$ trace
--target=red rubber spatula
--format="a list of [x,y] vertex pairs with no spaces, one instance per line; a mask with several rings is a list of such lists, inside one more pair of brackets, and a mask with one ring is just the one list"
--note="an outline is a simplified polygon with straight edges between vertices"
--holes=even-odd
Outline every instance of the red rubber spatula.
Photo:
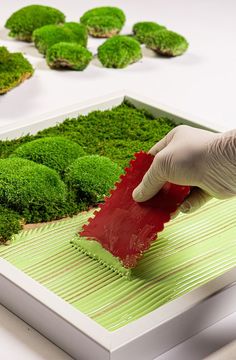
[[152,155],[144,152],[139,152],[134,155],[135,159],[131,160],[129,167],[125,169],[126,174],[121,176],[121,180],[116,184],[116,188],[111,191],[111,196],[106,198],[105,202],[99,206],[100,210],[96,211],[95,217],[90,219],[88,224],[84,225],[83,230],[79,233],[80,237],[86,237],[87,241],[86,244],[90,246],[90,252],[85,248],[81,250],[93,257],[110,267],[114,268],[114,264],[106,264],[107,260],[101,255],[96,254],[96,249],[91,251],[91,246],[87,242],[94,240],[99,243],[101,247],[118,259],[122,266],[127,269],[135,267],[138,260],[151,244],[157,237],[157,233],[163,230],[164,224],[170,220],[171,213],[175,212],[179,206],[190,192],[190,187],[166,183],[159,193],[146,202],[140,203],[135,202],[132,197],[132,192],[141,181],[144,175],[149,168],[154,158]]

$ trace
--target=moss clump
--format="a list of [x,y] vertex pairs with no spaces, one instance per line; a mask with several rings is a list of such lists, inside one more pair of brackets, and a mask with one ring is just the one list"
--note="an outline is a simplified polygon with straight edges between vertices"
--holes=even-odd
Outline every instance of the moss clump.
[[4,141],[0,141],[0,158],[5,158],[18,148],[17,147],[23,144],[39,138],[62,136],[72,140],[81,145],[87,154],[95,154],[107,156],[112,160],[116,162],[123,167],[127,166],[129,161],[132,157],[134,152],[140,150],[147,150],[168,133],[175,125],[169,120],[163,117],[155,118],[145,111],[138,109],[127,103],[124,103],[110,110],[90,112],[88,115],[81,115],[75,118],[65,120],[64,122],[50,128],[41,131],[35,135],[28,135],[18,139]]
[[91,36],[101,38],[105,38],[113,36],[120,32],[126,20],[124,12],[120,9],[115,7],[111,7],[100,7],[92,9],[84,13],[84,15],[80,19],[81,23],[87,26],[88,31]]
[[19,40],[28,41],[32,41],[32,34],[34,30],[48,24],[57,24],[65,22],[65,16],[62,12],[55,8],[46,6],[38,5],[30,5],[25,7],[24,7],[13,13],[7,21],[5,25],[6,29],[10,29],[9,36],[14,37]]
[[158,24],[159,23],[153,22],[139,22],[133,25],[133,32],[135,36],[135,37],[140,43],[144,43],[145,45],[147,37],[154,32],[155,32],[166,29],[166,27]]
[[67,69],[80,71],[84,70],[92,59],[92,53],[82,46],[75,43],[71,43],[61,42],[54,45],[48,49],[46,56],[46,60],[49,67],[56,69]]
[[27,222],[34,222],[47,221],[62,217],[65,206],[67,191],[65,185],[55,171],[43,165],[40,165],[26,159],[14,158],[10,158],[6,159],[0,160],[0,203],[19,213]]
[[21,218],[19,214],[9,209],[2,206],[0,206],[0,244],[5,243],[11,239],[13,235],[19,233],[23,226],[23,223]]
[[18,147],[13,153],[10,157],[17,157],[27,159],[46,166],[50,168],[55,170],[63,176],[64,171],[73,161],[79,157],[86,155],[86,154],[82,147],[76,143],[68,139],[61,137],[48,137],[35,140]]
[[77,201],[84,201],[89,203],[87,204],[95,204],[103,200],[105,195],[109,195],[109,190],[114,187],[114,185],[118,180],[122,172],[121,168],[117,164],[113,162],[107,157],[95,155],[92,155],[79,158],[72,163],[67,170],[65,176],[65,180],[69,187],[75,191],[77,195]]
[[88,33],[86,28],[83,24],[75,22],[68,22],[63,25],[63,26],[65,29],[69,29],[74,35],[75,42],[85,47],[87,46],[88,37]]
[[95,16],[88,20],[87,25],[88,33],[92,36],[98,38],[108,38],[118,34],[121,30],[123,26],[118,18],[112,17],[113,16],[109,16],[103,17]]
[[0,54],[1,58],[0,63],[0,94],[4,94],[22,82],[26,79],[32,76],[33,72],[33,67],[25,57],[20,53],[9,53],[5,47],[0,47]]
[[174,32],[166,30],[162,30],[153,33],[148,36],[146,40],[146,46],[151,49],[155,51],[159,54],[163,56],[171,57],[181,55],[186,51],[188,47],[188,43],[186,39],[182,36]]
[[85,26],[81,24],[73,22],[69,22],[71,23],[66,23],[62,25],[47,25],[42,27],[38,29],[33,32],[33,40],[37,49],[38,49],[40,53],[45,54],[50,47],[56,44],[61,42],[76,43],[82,46],[86,47],[87,43],[87,37],[88,39],[87,31]]
[[103,66],[109,68],[123,68],[135,62],[136,62],[142,58],[142,54],[140,45],[138,41],[134,39],[127,36],[117,35],[105,41],[98,49],[98,57]]

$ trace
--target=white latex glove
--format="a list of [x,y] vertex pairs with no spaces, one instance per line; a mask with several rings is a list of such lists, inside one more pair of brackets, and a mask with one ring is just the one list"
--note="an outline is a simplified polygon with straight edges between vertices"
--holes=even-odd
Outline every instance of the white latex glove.
[[133,192],[133,198],[138,202],[146,201],[155,195],[167,181],[180,185],[189,185],[194,187],[190,194],[181,206],[180,210],[185,213],[192,212],[196,210],[212,197],[223,199],[232,197],[236,195],[236,130],[223,133],[216,133],[183,125],[175,128],[167,134],[167,136],[160,141],[148,151],[155,156],[152,165],[144,176],[142,181]]

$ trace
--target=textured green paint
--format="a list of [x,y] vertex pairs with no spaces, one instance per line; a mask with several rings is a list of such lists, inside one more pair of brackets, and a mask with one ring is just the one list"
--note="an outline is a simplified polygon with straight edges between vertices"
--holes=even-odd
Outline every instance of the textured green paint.
[[164,231],[160,233],[158,239],[145,254],[132,274],[132,280],[121,277],[109,269],[74,249],[70,243],[75,234],[92,214],[92,211],[78,215],[73,218],[56,223],[43,226],[35,230],[25,231],[16,236],[11,246],[0,246],[0,255],[21,270],[81,311],[109,330],[113,331],[133,321],[197,287],[224,273],[236,265],[236,199],[225,201],[212,200],[199,211],[189,215],[180,215],[174,220],[167,224]]
[[80,251],[86,254],[92,258],[98,261],[103,265],[109,266],[112,270],[117,272],[117,273],[127,277],[129,278],[131,274],[131,270],[124,267],[117,257],[113,256],[110,252],[103,248],[100,243],[94,240],[89,240],[89,242],[86,238],[80,237],[76,235],[72,240],[71,242],[74,247]]

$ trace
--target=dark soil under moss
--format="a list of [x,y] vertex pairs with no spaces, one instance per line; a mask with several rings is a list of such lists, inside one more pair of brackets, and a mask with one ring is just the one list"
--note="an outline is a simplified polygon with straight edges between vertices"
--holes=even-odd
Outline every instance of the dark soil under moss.
[[14,140],[0,141],[0,158],[6,158],[20,145],[38,138],[53,136],[63,136],[76,142],[82,146],[87,154],[97,154],[106,156],[116,162],[123,167],[127,166],[134,152],[142,150],[146,151],[162,138],[175,126],[171,121],[166,118],[161,117],[155,119],[145,111],[136,109],[131,105],[126,102],[111,110],[101,111],[95,111],[85,116],[80,116],[77,118],[67,119],[62,123],[39,132],[35,135],[28,135]]

